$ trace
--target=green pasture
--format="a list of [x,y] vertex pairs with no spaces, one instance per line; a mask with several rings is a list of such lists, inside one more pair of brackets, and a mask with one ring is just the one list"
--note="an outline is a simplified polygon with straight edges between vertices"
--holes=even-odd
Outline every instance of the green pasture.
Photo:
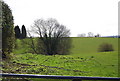
[[92,53],[93,54],[94,53],[98,53],[98,49],[100,44],[107,43],[112,44],[115,51],[118,51],[118,38],[94,38],[90,37],[92,38],[86,37],[88,38],[83,38],[73,37],[72,39],[72,43],[71,54],[74,55],[80,55],[87,54],[88,55]]
[[[107,77],[118,77],[118,38],[76,38],[78,37],[74,38],[73,36],[72,41],[72,47],[69,55],[59,55],[49,56],[49,55],[33,54],[28,52],[31,50],[27,45],[22,42],[22,40],[17,40],[16,42],[17,46],[13,54],[12,53],[13,58],[11,62],[10,61],[8,66],[8,64],[3,64],[7,67],[3,69],[4,72],[9,73],[13,73],[32,74],[51,75],[77,76],[91,76]],[[108,43],[113,45],[114,51],[108,52],[98,52],[99,45],[103,43]],[[70,80],[65,80],[66,81],[72,81]],[[44,80],[40,79],[43,81],[45,80],[46,81],[44,78]],[[49,81],[53,81],[55,80],[51,80]],[[64,80],[60,80],[60,81],[64,81]],[[26,41],[28,41],[27,38]],[[37,79],[35,80],[37,81]]]
[[[111,52],[107,53],[103,53],[91,54],[88,56],[83,56],[85,55],[80,56],[64,55],[47,56],[43,55],[38,55],[34,54],[34,55],[30,53],[24,54],[18,54],[15,58],[13,62],[18,63],[16,64],[21,64],[18,69],[22,71],[19,72],[23,73],[27,73],[25,72],[32,74],[36,73],[34,74],[57,75],[64,75],[69,76],[67,75],[74,76],[93,76],[110,77],[117,77],[118,75],[118,63],[117,52]],[[23,65],[25,65],[24,68],[19,68]],[[13,66],[12,70],[14,68]],[[27,70],[25,69],[26,67],[27,69]],[[16,70],[16,67],[15,68]]]
[[[98,53],[98,49],[100,44],[107,43],[112,44],[115,51],[118,51],[118,38],[100,38],[86,37],[71,37],[72,42],[70,43],[72,43],[70,51],[70,55],[78,55],[76,56],[80,55],[84,55],[82,54],[86,55],[84,54],[88,55],[92,53],[93,54],[94,53]],[[28,42],[32,41],[28,39],[22,40],[17,39],[16,41],[16,46],[18,48],[14,50],[15,55],[16,54],[20,54],[27,53],[33,49],[29,48],[28,49],[28,45],[26,43],[25,45],[23,41]],[[36,40],[35,38],[34,40]],[[36,42],[35,43],[36,45]]]

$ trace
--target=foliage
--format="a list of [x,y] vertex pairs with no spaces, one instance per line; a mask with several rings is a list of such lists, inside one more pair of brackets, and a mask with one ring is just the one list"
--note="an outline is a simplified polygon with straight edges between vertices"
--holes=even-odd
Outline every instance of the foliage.
[[17,24],[17,27],[16,25],[14,29],[15,33],[15,37],[17,38],[21,38],[21,34],[19,26]]
[[27,49],[25,51],[28,53],[38,54],[40,52],[37,52],[41,49],[37,49],[36,45],[37,46],[38,46],[37,42],[37,38],[25,38],[27,39],[22,39],[21,42],[22,45],[27,46],[25,48]]
[[15,33],[15,37],[19,39],[25,39],[27,35],[25,26],[23,24],[22,27],[22,32],[20,29],[18,25],[17,26],[16,25],[14,29]]
[[60,25],[57,21],[58,20],[52,19],[45,20],[41,19],[37,19],[39,20],[34,21],[34,23],[32,27],[34,32],[35,33],[39,35],[38,44],[38,46],[37,46],[40,51],[38,52],[41,54],[50,55],[61,54],[65,55],[63,54],[68,54],[69,50],[68,50],[70,47],[70,43],[71,45],[69,36],[70,34],[70,30],[67,29],[64,25]]
[[2,48],[3,58],[5,58],[9,57],[9,54],[13,51],[14,45],[14,38],[15,40],[14,32],[14,28],[13,30],[14,25],[12,13],[8,5],[2,1]]
[[27,35],[25,26],[23,24],[22,26],[22,32],[21,37],[22,39],[26,38]]
[[112,44],[104,43],[100,45],[98,51],[103,52],[114,51]]

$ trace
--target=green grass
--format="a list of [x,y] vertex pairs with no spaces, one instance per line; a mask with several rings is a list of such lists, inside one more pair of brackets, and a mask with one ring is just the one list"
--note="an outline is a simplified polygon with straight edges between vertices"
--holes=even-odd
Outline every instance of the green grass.
[[[94,53],[98,53],[98,49],[100,44],[107,43],[112,44],[115,51],[118,51],[118,38],[92,38],[94,37],[89,38],[89,37],[86,38],[82,37],[84,38],[78,37],[71,37],[72,41],[72,47],[70,51],[70,55],[78,55],[76,56],[86,54],[88,55],[89,52],[89,54]],[[16,44],[18,48],[19,49],[15,49],[14,52],[16,54],[26,53],[32,50],[31,48],[28,48],[28,45],[23,43],[22,40],[18,40],[20,39],[16,40]],[[25,39],[26,42],[30,42],[30,40],[29,39]]]
[[118,51],[118,38],[81,38],[76,37],[72,38],[72,43],[71,54],[74,55],[81,55],[86,54],[90,53],[88,54],[93,53],[97,53],[98,51],[99,45],[105,43],[107,43],[112,44],[115,51]]
[[[27,73],[34,74],[34,73],[37,74],[55,75],[64,75],[69,76],[67,75],[74,76],[93,76],[110,77],[117,77],[118,75],[118,66],[117,53],[115,52],[112,52],[108,53],[99,53],[94,55],[88,56],[81,56],[81,57],[79,56],[65,55],[64,56],[62,55],[49,56],[41,55],[34,55],[29,53],[27,54],[23,54],[25,55],[21,54],[17,55],[15,60],[13,61],[20,64],[27,64],[27,66],[25,66],[28,70],[27,69]],[[21,68],[22,72],[25,72],[26,74],[26,70],[23,68]],[[109,59],[104,59],[104,58],[108,58]]]
[[[79,38],[75,37],[77,38],[72,38],[72,46],[71,50],[70,55],[60,55],[50,56],[40,55],[29,53],[27,52],[31,50],[27,45],[22,43],[22,40],[17,40],[17,49],[15,49],[13,54],[11,55],[14,57],[10,63],[9,61],[9,65],[4,63],[4,67],[5,66],[7,67],[3,69],[4,72],[11,73],[33,74],[50,75],[55,75],[74,76],[90,76],[109,77],[118,77],[118,39],[116,38]],[[115,51],[111,52],[98,52],[99,45],[103,43],[108,43],[112,44]],[[50,81],[54,81],[54,79],[52,80],[48,80]],[[45,79],[41,81],[46,81]],[[66,80],[64,81],[69,81],[70,80]],[[59,81],[63,81],[64,80],[61,80]]]

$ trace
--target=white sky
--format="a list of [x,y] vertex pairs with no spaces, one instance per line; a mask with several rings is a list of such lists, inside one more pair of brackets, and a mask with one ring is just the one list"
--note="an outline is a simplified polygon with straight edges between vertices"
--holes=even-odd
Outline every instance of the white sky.
[[10,7],[12,11],[14,17],[14,21],[15,25],[19,25],[20,27],[24,24],[28,30],[30,28],[34,21],[35,20],[41,18],[45,19],[50,18],[56,18],[59,23],[64,25],[69,29],[71,30],[71,37],[79,35],[77,34],[92,32],[95,34],[99,33],[100,34],[103,36],[113,35],[117,35],[118,33],[118,1],[120,0],[4,0]]

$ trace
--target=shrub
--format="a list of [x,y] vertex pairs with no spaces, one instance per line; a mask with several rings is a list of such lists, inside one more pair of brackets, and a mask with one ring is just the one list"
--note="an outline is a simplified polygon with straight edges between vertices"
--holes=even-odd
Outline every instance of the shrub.
[[104,43],[100,45],[98,49],[99,52],[103,52],[114,51],[112,44]]

